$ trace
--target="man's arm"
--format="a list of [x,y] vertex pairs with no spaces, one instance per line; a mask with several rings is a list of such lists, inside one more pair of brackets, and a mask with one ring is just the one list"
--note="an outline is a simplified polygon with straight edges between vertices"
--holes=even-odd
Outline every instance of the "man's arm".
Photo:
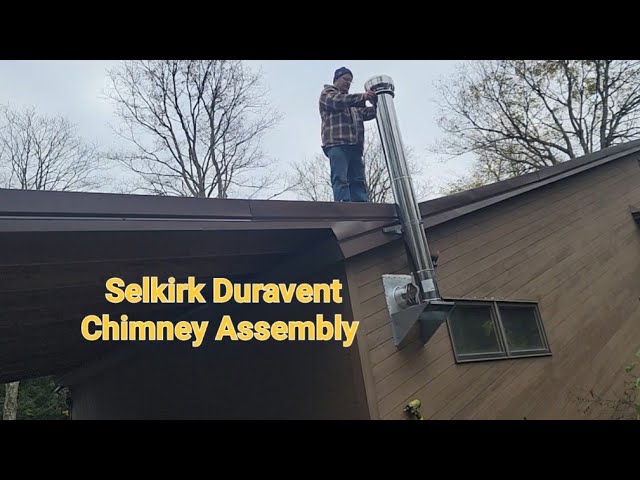
[[376,106],[374,104],[374,106],[362,108],[363,121],[368,121],[372,120],[376,118]]
[[364,106],[365,102],[365,98],[364,94],[344,94],[331,89],[327,89],[322,91],[320,98],[320,105],[330,110],[344,110],[354,106]]

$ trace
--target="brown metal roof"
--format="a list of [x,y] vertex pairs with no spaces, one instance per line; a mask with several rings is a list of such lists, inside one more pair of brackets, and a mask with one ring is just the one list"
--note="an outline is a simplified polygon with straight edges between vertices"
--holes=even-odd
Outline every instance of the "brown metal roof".
[[[90,193],[0,190],[0,373],[0,381],[61,372],[106,348],[85,342],[80,336],[78,322],[84,315],[109,311],[116,315],[119,309],[104,303],[104,281],[113,275],[133,281],[144,275],[209,278],[217,276],[256,278],[284,265],[320,265],[339,261],[399,239],[396,235],[385,233],[382,228],[398,222],[394,205],[354,203],[210,199]],[[436,225],[639,151],[640,140],[611,148],[531,174],[422,203],[420,209],[427,228]],[[142,312],[128,303],[124,310],[132,316]]]

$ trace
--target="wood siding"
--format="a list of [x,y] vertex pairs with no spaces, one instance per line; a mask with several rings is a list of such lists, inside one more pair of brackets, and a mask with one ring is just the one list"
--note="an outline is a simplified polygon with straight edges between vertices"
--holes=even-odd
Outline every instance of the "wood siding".
[[537,300],[552,352],[550,357],[486,361],[456,365],[446,324],[442,326],[424,347],[416,337],[400,351],[394,346],[382,287],[381,274],[410,272],[403,245],[400,241],[349,259],[347,274],[354,314],[362,323],[358,338],[364,377],[372,418],[403,419],[403,408],[412,398],[420,398],[424,417],[434,419],[611,418],[612,410],[595,402],[583,404],[577,399],[592,390],[594,394],[611,399],[622,392],[626,377],[624,368],[640,345],[640,229],[633,220],[628,205],[640,204],[640,171],[636,154],[522,195],[505,202],[429,229],[427,234],[431,251],[441,251],[437,277],[444,298],[494,298],[509,300]]

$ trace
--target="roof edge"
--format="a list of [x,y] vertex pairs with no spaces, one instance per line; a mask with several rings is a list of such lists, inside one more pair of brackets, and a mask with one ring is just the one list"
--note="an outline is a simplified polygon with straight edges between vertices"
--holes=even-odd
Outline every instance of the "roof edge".
[[[474,210],[468,207],[483,202],[486,206],[529,191],[587,170],[632,154],[640,151],[640,140],[629,142],[614,146],[595,152],[534,172],[450,195],[419,203],[420,214],[424,217],[450,212],[457,209]],[[495,197],[496,201],[486,202]]]
[[366,221],[390,220],[396,216],[394,204],[364,203],[314,202],[313,208],[309,208],[310,202],[289,200],[261,200],[205,198],[88,192],[56,191],[42,191],[11,189],[0,189],[0,217],[25,217],[81,219],[169,219],[245,221],[265,221],[296,222],[349,220]]

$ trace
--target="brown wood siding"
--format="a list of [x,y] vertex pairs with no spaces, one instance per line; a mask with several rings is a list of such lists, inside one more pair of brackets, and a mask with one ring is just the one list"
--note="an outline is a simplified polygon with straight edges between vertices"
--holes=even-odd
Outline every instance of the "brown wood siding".
[[576,399],[590,390],[609,399],[621,393],[625,377],[624,368],[640,345],[640,230],[633,220],[628,205],[640,203],[640,169],[636,155],[611,163],[427,230],[430,248],[441,252],[437,275],[442,296],[456,298],[489,298],[537,301],[552,351],[551,357],[489,361],[455,364],[447,328],[444,324],[424,347],[416,337],[400,351],[394,346],[380,276],[385,273],[408,273],[409,268],[402,243],[397,242],[351,259],[347,266],[347,273],[358,298],[357,314],[361,322],[370,363],[362,369],[370,373],[370,391],[374,391],[379,419],[405,419],[402,409],[413,397],[422,400],[424,417],[438,419],[611,418],[612,410],[593,402],[586,408]]

